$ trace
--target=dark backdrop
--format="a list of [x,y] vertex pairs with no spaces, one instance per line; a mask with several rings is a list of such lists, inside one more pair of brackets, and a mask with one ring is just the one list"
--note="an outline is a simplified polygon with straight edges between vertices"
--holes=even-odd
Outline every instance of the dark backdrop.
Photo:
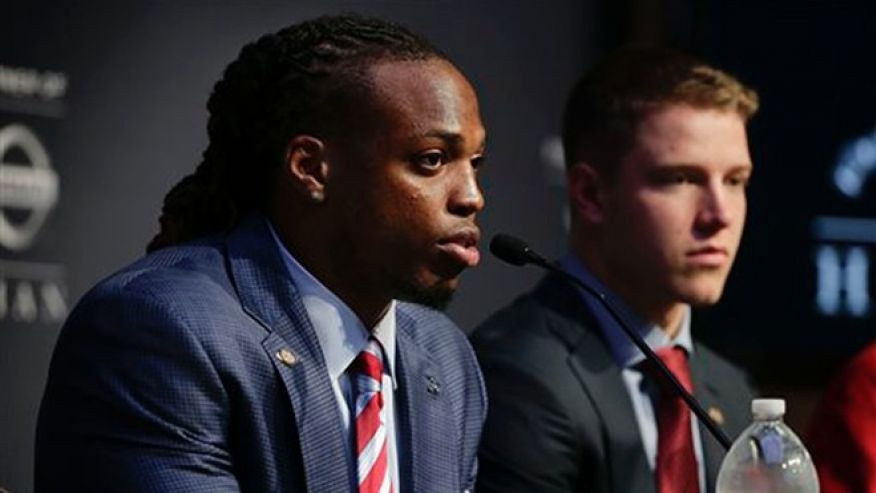
[[[544,6],[539,2],[463,2],[459,1],[363,2],[167,2],[20,2],[3,6],[0,22],[0,151],[4,128],[26,126],[45,150],[58,183],[57,201],[51,200],[50,179],[38,176],[35,152],[13,131],[10,150],[2,154],[0,211],[15,230],[29,230],[28,218],[50,207],[47,217],[27,247],[0,247],[0,487],[15,493],[30,491],[35,418],[53,344],[65,314],[91,284],[142,254],[146,242],[155,232],[163,194],[195,166],[206,143],[206,100],[214,82],[243,45],[259,35],[320,14],[353,11],[401,21],[446,51],[479,90],[483,117],[489,129],[489,163],[484,170],[484,189],[491,198],[483,220],[486,232],[509,229],[536,239],[554,253],[561,249],[562,226],[555,191],[543,186],[545,170],[540,157],[541,141],[556,133],[563,96],[573,77],[589,62],[597,36],[591,2],[566,1]],[[487,259],[479,273],[469,275],[450,313],[462,324],[469,327],[493,308],[533,282],[536,273],[510,271]],[[7,182],[22,168],[30,179],[29,200]]]
[[[64,315],[91,284],[142,254],[145,243],[154,234],[163,193],[196,165],[205,143],[205,102],[213,83],[244,43],[265,32],[320,14],[351,10],[401,21],[430,39],[450,55],[477,87],[489,136],[489,160],[482,175],[488,204],[481,221],[486,238],[499,231],[521,235],[549,257],[563,253],[565,204],[557,136],[563,97],[575,78],[609,47],[627,40],[677,45],[728,68],[761,91],[763,106],[750,131],[756,171],[751,189],[749,222],[738,261],[721,306],[697,314],[697,332],[754,373],[766,389],[783,393],[803,391],[806,398],[790,402],[801,426],[822,384],[838,363],[874,336],[874,222],[857,222],[855,239],[823,239],[812,230],[816,217],[876,218],[876,181],[869,172],[876,164],[876,95],[873,65],[876,25],[873,2],[730,2],[682,0],[445,1],[294,2],[168,1],[93,3],[5,2],[0,13],[0,488],[17,493],[31,490],[33,428],[51,351]],[[449,314],[467,330],[536,281],[538,271],[513,269],[485,256],[482,266],[467,275]],[[831,183],[841,149],[857,141],[857,161],[847,165],[864,183],[858,196],[844,195]],[[816,304],[819,284],[827,300],[830,314]],[[866,165],[871,144],[874,164]],[[821,281],[816,260],[822,254]]]

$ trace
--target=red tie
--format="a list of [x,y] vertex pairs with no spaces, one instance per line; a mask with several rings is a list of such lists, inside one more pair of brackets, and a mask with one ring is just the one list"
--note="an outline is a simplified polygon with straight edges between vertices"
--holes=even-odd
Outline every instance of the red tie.
[[366,347],[357,357],[351,365],[351,373],[355,395],[355,432],[359,493],[392,493],[392,487],[388,461],[386,427],[382,419],[383,399],[381,388],[383,371],[382,350],[378,341],[371,337]]
[[[656,369],[647,364],[646,367],[661,391],[656,406],[658,437],[655,476],[658,493],[699,493],[698,469],[693,444],[691,425],[691,413],[681,397],[676,395],[662,376],[656,373]],[[681,347],[658,348],[655,352],[687,391],[692,393],[692,382],[686,354]]]

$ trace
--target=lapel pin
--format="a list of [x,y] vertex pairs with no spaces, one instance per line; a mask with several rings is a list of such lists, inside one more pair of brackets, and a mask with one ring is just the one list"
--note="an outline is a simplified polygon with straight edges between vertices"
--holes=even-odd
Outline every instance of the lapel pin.
[[284,348],[277,352],[276,355],[277,359],[281,361],[285,366],[291,367],[298,363],[299,359],[293,352],[288,349]]
[[426,388],[427,392],[433,395],[438,395],[440,392],[440,384],[434,376],[429,375],[426,376],[427,384]]
[[718,425],[724,425],[725,421],[724,415],[720,409],[716,407],[710,407],[707,412],[708,416]]

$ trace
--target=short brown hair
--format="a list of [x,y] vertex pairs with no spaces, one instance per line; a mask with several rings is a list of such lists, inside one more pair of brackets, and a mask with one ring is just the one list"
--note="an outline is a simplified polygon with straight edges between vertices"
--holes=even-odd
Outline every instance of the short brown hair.
[[576,84],[565,106],[562,135],[567,168],[584,160],[609,178],[613,177],[616,165],[630,146],[637,123],[647,114],[673,104],[685,104],[698,108],[734,111],[746,122],[758,109],[758,93],[744,85],[731,75],[684,54],[660,48],[624,47],[612,53]]

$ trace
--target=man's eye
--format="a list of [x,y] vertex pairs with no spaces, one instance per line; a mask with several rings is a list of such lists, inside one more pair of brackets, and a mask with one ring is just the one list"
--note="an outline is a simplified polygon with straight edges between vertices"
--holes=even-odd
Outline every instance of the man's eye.
[[675,172],[664,175],[662,178],[663,183],[670,185],[679,185],[693,182],[692,181],[691,178],[686,174],[682,172]]
[[744,187],[748,185],[749,181],[749,176],[729,176],[726,180],[726,184],[733,186],[739,186]]
[[437,151],[431,151],[417,156],[414,160],[414,164],[422,168],[430,170],[437,169],[445,163],[445,158],[444,153]]

